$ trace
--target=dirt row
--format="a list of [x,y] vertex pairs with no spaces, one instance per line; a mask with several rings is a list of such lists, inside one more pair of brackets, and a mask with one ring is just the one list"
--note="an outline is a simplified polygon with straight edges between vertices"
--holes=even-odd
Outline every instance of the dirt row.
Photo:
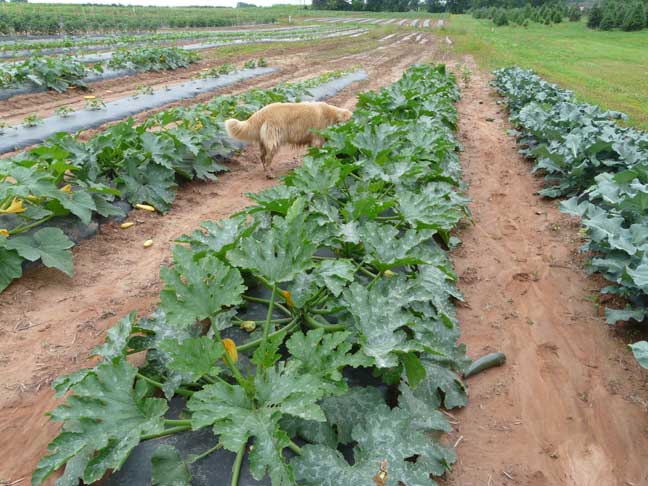
[[[3,439],[0,449],[3,460],[0,466],[0,480],[16,480],[29,476],[39,458],[45,453],[47,444],[57,432],[59,425],[48,422],[44,414],[58,403],[49,386],[55,377],[89,365],[87,356],[92,348],[103,341],[106,330],[129,311],[136,310],[142,314],[149,312],[155,307],[160,289],[159,267],[168,263],[173,242],[181,234],[195,230],[201,221],[224,218],[251,203],[243,194],[259,191],[277,182],[267,180],[259,163],[257,149],[249,149],[229,164],[230,171],[215,183],[194,182],[181,187],[172,210],[164,216],[142,212],[133,212],[130,219],[138,224],[125,232],[116,225],[104,225],[95,239],[84,241],[74,249],[75,272],[72,280],[59,272],[43,268],[32,269],[0,295],[0,367],[4,385],[0,390],[0,435]],[[358,65],[368,71],[369,80],[350,86],[329,102],[353,109],[357,92],[381,87],[397,80],[410,63],[431,59],[433,53],[428,47],[427,52],[415,51],[409,45],[398,45],[393,48],[340,56],[329,61],[313,52],[294,53],[289,63],[295,67],[291,79],[314,76],[323,71]],[[275,170],[278,175],[284,174],[297,164],[303,152],[285,150],[276,157]],[[258,87],[274,84],[278,78],[259,80]],[[141,243],[153,238],[154,246],[145,250]]]
[[513,138],[507,136],[508,122],[488,84],[488,77],[478,73],[472,58],[462,60],[475,72],[470,88],[464,90],[459,109],[459,136],[464,148],[462,159],[474,223],[460,232],[463,243],[452,257],[467,304],[457,309],[464,341],[472,358],[497,350],[507,354],[507,364],[469,379],[469,406],[454,415],[454,431],[449,440],[457,448],[458,462],[445,486],[636,486],[648,484],[648,463],[643,459],[648,437],[648,389],[645,372],[639,368],[625,345],[605,323],[592,302],[601,284],[583,272],[584,257],[577,252],[582,243],[577,221],[559,212],[556,201],[542,200],[535,194],[542,182],[530,174],[530,164],[518,155]]

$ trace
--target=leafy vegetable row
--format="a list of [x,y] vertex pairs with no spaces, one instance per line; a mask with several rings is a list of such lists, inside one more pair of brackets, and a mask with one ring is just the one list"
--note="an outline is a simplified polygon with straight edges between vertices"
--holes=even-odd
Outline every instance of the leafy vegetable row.
[[30,50],[35,51],[44,49],[73,48],[81,49],[103,46],[108,47],[144,43],[158,44],[164,42],[168,42],[198,39],[217,41],[278,37],[290,37],[306,35],[320,35],[339,30],[339,28],[328,26],[268,30],[239,30],[215,32],[208,31],[204,32],[197,31],[191,32],[174,32],[140,35],[124,35],[99,38],[95,37],[85,38],[49,39],[45,40],[7,43],[0,44],[0,52],[9,52]]
[[[459,335],[453,300],[462,298],[454,285],[456,278],[444,249],[456,243],[450,232],[467,213],[466,200],[458,192],[460,171],[454,134],[458,93],[454,78],[442,66],[420,65],[409,68],[400,81],[378,93],[362,93],[352,121],[325,131],[326,145],[312,151],[281,185],[250,196],[257,204],[224,221],[203,223],[202,228],[181,238],[173,251],[173,265],[161,269],[162,288],[159,309],[147,319],[130,314],[108,332],[106,343],[93,351],[104,359],[99,365],[56,380],[54,387],[60,395],[71,391],[66,403],[52,412],[52,419],[65,423],[33,475],[36,486],[61,466],[67,466],[58,486],[95,482],[108,470],[118,471],[139,442],[177,433],[212,429],[214,445],[200,455],[184,458],[173,446],[158,446],[151,463],[156,484],[188,485],[191,479],[190,464],[222,449],[236,454],[230,485],[236,486],[244,457],[248,455],[251,474],[257,481],[269,476],[273,486],[324,486],[377,484],[414,486],[436,484],[431,477],[444,474],[455,460],[455,452],[440,443],[439,434],[452,430],[440,408],[464,406],[467,396],[458,375],[468,363]],[[167,399],[180,394],[187,402],[179,419],[167,418]],[[146,351],[146,363],[138,370],[126,360],[128,354]],[[361,376],[373,375],[382,386],[356,386]],[[342,449],[353,455],[353,466],[342,454]]]
[[14,88],[30,84],[64,93],[70,86],[87,88],[84,78],[95,72],[103,72],[105,68],[118,69],[131,69],[139,71],[151,71],[172,70],[181,67],[186,67],[199,59],[198,53],[175,47],[145,47],[143,48],[121,49],[115,52],[111,59],[105,63],[97,63],[90,67],[78,59],[69,56],[53,57],[32,56],[25,60],[15,63],[0,64],[0,89]]
[[221,120],[232,116],[244,118],[269,102],[297,100],[307,95],[309,89],[343,74],[335,71],[304,82],[285,84],[266,90],[251,90],[239,96],[218,96],[207,104],[175,108],[156,114],[137,127],[132,119],[114,125],[87,141],[66,133],[60,133],[52,137],[41,146],[7,159],[0,159],[0,292],[22,274],[22,261],[38,261],[72,275],[72,256],[70,250],[73,244],[59,228],[34,229],[56,218],[72,214],[87,225],[95,215],[107,217],[124,215],[113,203],[117,197],[133,204],[148,203],[163,213],[169,210],[175,197],[178,179],[215,180],[216,173],[227,169],[217,161],[234,150],[224,131]]
[[[576,102],[573,93],[546,82],[530,71],[517,68],[510,68],[496,71],[495,83],[511,111],[522,153],[536,160],[534,170],[545,171],[547,180],[557,183],[539,192],[546,197],[574,196],[561,204],[562,211],[580,217],[589,240],[583,249],[593,251],[595,256],[589,263],[590,270],[601,274],[613,284],[604,288],[601,292],[621,296],[628,304],[624,310],[606,308],[606,316],[609,323],[634,319],[641,322],[648,317],[648,134],[635,129],[622,127],[615,120],[626,118],[622,113],[605,111],[594,105]],[[648,358],[643,364],[648,367]]]

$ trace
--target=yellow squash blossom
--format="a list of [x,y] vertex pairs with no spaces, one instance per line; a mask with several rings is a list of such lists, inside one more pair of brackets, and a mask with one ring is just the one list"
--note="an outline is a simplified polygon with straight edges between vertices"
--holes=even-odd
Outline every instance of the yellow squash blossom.
[[222,343],[228,356],[233,363],[237,362],[238,358],[238,353],[236,347],[236,345],[232,339],[226,338],[222,340]]
[[61,191],[69,194],[70,193],[72,192],[72,188],[71,184],[66,184],[65,186],[61,187]]
[[6,229],[0,229],[0,235],[7,237],[9,237],[9,231]]
[[4,214],[13,213],[20,213],[25,211],[22,201],[17,198],[14,198],[12,202],[7,209],[0,209],[0,213],[6,213]]
[[90,95],[86,96],[84,96],[84,99],[87,100],[92,100],[96,99],[96,96]]

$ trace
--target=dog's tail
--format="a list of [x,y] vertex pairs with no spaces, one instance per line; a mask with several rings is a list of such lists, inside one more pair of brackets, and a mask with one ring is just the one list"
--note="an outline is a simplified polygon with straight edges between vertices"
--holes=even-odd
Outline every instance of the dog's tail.
[[259,136],[258,132],[252,124],[247,121],[242,122],[236,119],[229,119],[225,121],[225,128],[229,136],[235,139],[243,141],[252,142],[257,141]]

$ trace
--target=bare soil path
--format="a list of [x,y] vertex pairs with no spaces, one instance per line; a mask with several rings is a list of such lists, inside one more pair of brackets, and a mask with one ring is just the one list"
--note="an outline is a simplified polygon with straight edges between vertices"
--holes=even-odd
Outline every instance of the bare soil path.
[[[51,381],[58,376],[91,365],[87,358],[91,349],[103,341],[106,329],[133,309],[143,315],[155,308],[160,288],[159,267],[169,261],[173,241],[182,234],[196,229],[201,221],[224,218],[251,203],[243,194],[259,191],[277,182],[265,178],[255,149],[248,149],[229,164],[231,171],[214,183],[191,183],[181,187],[172,210],[165,216],[138,211],[131,213],[131,220],[137,221],[137,225],[125,231],[112,224],[102,226],[96,238],[82,242],[74,249],[75,277],[70,279],[59,272],[41,267],[32,269],[0,295],[0,372],[2,379],[0,390],[0,480],[10,482],[24,478],[26,485],[38,459],[46,452],[46,445],[58,431],[58,425],[48,421],[44,414],[58,403],[50,388]],[[369,73],[368,80],[351,86],[329,101],[339,106],[353,108],[357,92],[378,88],[396,81],[409,64],[430,60],[434,53],[430,46],[400,44],[392,48],[340,55],[332,59],[329,53],[295,53],[289,62],[296,68],[279,76],[258,81],[257,87],[265,87],[282,80],[310,77],[332,69],[362,67]],[[284,174],[296,164],[303,152],[286,150],[277,157],[273,166],[278,176]],[[146,250],[141,243],[151,238],[156,243]]]
[[506,136],[506,113],[497,103],[486,76],[479,74],[469,58],[475,78],[459,103],[459,134],[465,150],[461,155],[475,224],[460,233],[464,244],[453,254],[460,285],[468,305],[458,309],[464,340],[473,359],[492,351],[503,351],[509,360],[504,367],[492,369],[468,380],[470,401],[466,409],[455,414],[458,423],[450,442],[457,445],[458,463],[445,486],[636,486],[648,484],[648,464],[645,460],[648,426],[646,374],[640,370],[622,341],[614,337],[588,298],[597,294],[598,284],[583,272],[577,223],[559,212],[556,202],[542,200],[533,193],[540,188],[540,180],[530,174],[530,165],[517,154],[513,138]]

